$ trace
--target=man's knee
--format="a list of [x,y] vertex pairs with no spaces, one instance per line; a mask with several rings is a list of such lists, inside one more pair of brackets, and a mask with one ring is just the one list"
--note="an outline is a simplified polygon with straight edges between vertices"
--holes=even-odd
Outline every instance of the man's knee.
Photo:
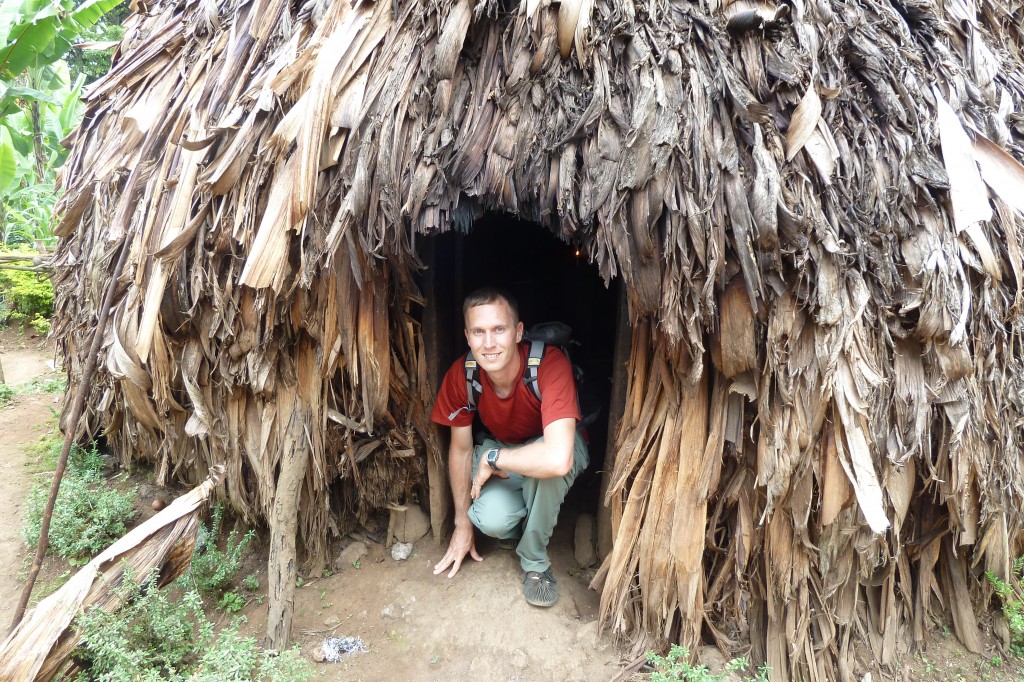
[[571,474],[575,473],[570,471],[570,475],[562,477],[527,479],[524,482],[524,496],[536,500],[556,500],[560,502],[567,493],[575,477]]
[[507,537],[516,527],[520,522],[524,514],[520,512],[511,512],[496,505],[488,505],[482,500],[478,500],[469,507],[468,515],[470,520],[476,528],[486,535],[498,538]]

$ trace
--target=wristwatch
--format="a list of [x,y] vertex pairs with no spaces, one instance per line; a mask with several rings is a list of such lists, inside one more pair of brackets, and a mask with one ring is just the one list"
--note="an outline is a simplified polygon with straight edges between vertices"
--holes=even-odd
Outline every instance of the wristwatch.
[[497,463],[499,452],[499,448],[492,448],[486,452],[486,461],[487,463],[493,471],[497,472],[501,471],[501,470]]

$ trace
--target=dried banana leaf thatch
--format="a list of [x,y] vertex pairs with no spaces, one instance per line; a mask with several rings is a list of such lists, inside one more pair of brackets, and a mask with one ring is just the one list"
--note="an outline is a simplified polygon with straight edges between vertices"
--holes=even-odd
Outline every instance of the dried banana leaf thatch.
[[73,381],[113,251],[127,239],[133,256],[107,336],[106,369],[89,428],[106,430],[118,450],[158,462],[163,473],[195,480],[215,460],[229,461],[227,497],[254,519],[269,517],[278,488],[277,467],[301,454],[298,529],[310,557],[324,557],[328,532],[386,501],[402,503],[440,448],[425,413],[431,396],[417,316],[424,303],[414,284],[418,238],[470,225],[487,209],[513,212],[581,245],[606,278],[622,277],[635,327],[631,378],[609,493],[616,542],[603,570],[603,624],[644,647],[676,639],[692,645],[703,630],[728,649],[750,641],[777,679],[848,679],[856,667],[851,642],[865,642],[883,666],[947,615],[968,646],[986,590],[974,575],[983,568],[1004,575],[1021,542],[1024,422],[1024,221],[1022,9],[1013,3],[758,2],[635,3],[385,3],[164,0],[137,6],[110,74],[95,85],[64,176],[56,329]]
[[199,526],[199,510],[223,478],[225,468],[216,465],[202,484],[176,499],[162,511],[132,530],[92,560],[59,589],[29,611],[0,647],[0,680],[52,680],[59,673],[72,674],[64,665],[80,641],[79,633],[71,627],[74,619],[82,612],[97,608],[112,612],[122,605],[119,588],[125,580],[131,579],[141,584],[155,569],[159,571],[159,586],[167,585],[185,572],[191,561]]

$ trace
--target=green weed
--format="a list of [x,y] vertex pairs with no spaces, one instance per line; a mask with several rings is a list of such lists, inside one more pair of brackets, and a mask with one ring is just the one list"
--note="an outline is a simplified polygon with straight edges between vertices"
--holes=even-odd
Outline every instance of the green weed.
[[5,269],[0,269],[0,299],[3,303],[4,318],[0,322],[30,322],[38,317],[46,318],[52,315],[54,293],[50,280],[34,272]]
[[[690,654],[687,648],[677,645],[672,645],[667,655],[663,657],[653,652],[647,652],[647,663],[654,669],[651,675],[651,682],[670,682],[674,681],[689,682],[719,682],[726,679],[730,672],[746,670],[751,666],[746,658],[737,658],[728,662],[723,673],[714,674],[706,665],[692,665],[688,662]],[[762,665],[755,671],[754,675],[743,678],[747,682],[769,682],[769,669],[768,665]]]
[[1001,602],[1003,616],[1005,617],[1010,633],[1010,651],[1017,656],[1024,656],[1024,598],[1021,581],[1024,573],[1024,557],[1018,557],[1013,563],[1011,574],[1008,581],[1003,580],[990,571],[985,572],[986,578],[993,587]]
[[244,587],[250,591],[253,592],[257,591],[260,587],[260,582],[258,576],[255,574],[249,574],[244,578],[242,582]]
[[66,377],[62,376],[51,376],[46,378],[40,377],[35,377],[23,384],[17,387],[17,392],[22,393],[45,394],[63,394],[67,386]]
[[[82,565],[125,533],[127,524],[135,515],[133,504],[136,488],[122,491],[107,484],[102,477],[102,460],[95,443],[89,448],[73,447],[69,454],[68,467],[59,490],[49,531],[49,553],[62,557],[74,565]],[[32,488],[26,501],[26,521],[21,533],[25,541],[32,547],[38,543],[41,530],[42,518],[51,485],[47,481]],[[62,443],[53,440],[44,453],[44,465],[50,468],[55,467]]]
[[224,593],[219,602],[217,608],[227,611],[231,613],[236,613],[242,609],[245,605],[245,599],[235,591],[228,591]]
[[50,320],[44,317],[40,313],[36,313],[36,315],[30,320],[29,325],[39,334],[43,336],[47,336],[51,329],[51,324]]
[[239,538],[237,531],[233,530],[228,534],[223,551],[217,546],[223,518],[223,506],[217,503],[212,512],[212,521],[209,527],[204,525],[189,570],[182,579],[191,584],[202,596],[217,600],[225,593],[234,580],[240,567],[243,550],[254,537],[254,531],[249,531]]
[[295,648],[274,657],[261,650],[254,639],[239,633],[239,619],[216,633],[214,624],[205,616],[201,595],[195,590],[186,591],[179,599],[172,599],[168,592],[156,588],[155,579],[149,579],[140,590],[132,580],[126,580],[119,593],[126,606],[111,614],[96,608],[77,618],[82,638],[76,657],[85,667],[77,679],[81,682],[88,680],[162,680],[179,681],[264,680],[278,682],[298,682],[312,677],[312,671]]

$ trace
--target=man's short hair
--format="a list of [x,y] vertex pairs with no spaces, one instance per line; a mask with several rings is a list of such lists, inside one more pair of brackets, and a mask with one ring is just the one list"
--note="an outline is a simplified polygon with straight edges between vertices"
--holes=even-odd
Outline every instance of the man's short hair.
[[463,310],[464,321],[467,319],[469,308],[495,303],[499,301],[504,301],[510,309],[513,315],[513,324],[519,323],[519,314],[518,305],[514,297],[505,290],[495,287],[483,287],[473,292],[464,299]]

